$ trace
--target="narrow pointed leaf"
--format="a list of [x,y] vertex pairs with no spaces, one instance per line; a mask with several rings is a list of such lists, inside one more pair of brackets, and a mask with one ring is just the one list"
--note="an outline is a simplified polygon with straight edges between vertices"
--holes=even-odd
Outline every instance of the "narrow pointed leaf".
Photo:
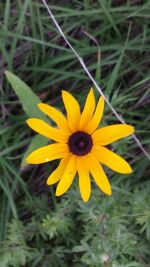
[[41,112],[37,106],[38,103],[41,103],[41,101],[31,89],[28,85],[24,83],[21,79],[14,74],[9,71],[5,71],[5,74],[8,80],[12,87],[19,99],[25,113],[30,117],[37,117],[42,119],[46,119],[46,116]]

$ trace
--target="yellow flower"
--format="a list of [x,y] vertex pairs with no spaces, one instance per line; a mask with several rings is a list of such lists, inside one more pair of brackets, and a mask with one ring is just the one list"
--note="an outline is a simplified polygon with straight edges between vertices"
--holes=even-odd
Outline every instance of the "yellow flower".
[[112,193],[110,184],[101,164],[103,164],[115,171],[119,173],[128,174],[132,172],[132,170],[128,163],[121,157],[107,148],[105,146],[110,144],[115,141],[130,135],[134,132],[134,128],[132,126],[125,124],[117,124],[104,127],[97,129],[102,117],[104,108],[104,100],[101,96],[96,107],[93,89],[91,89],[86,99],[85,105],[81,114],[79,104],[73,96],[68,91],[62,91],[62,97],[67,113],[67,118],[58,110],[51,106],[42,103],[38,104],[39,109],[54,121],[58,128],[52,127],[47,123],[40,119],[34,118],[27,119],[27,124],[36,132],[56,142],[40,148],[30,154],[26,159],[27,162],[33,164],[38,164],[51,161],[57,159],[61,159],[60,163],[53,173],[47,178],[47,184],[51,185],[59,181],[56,191],[56,196],[60,196],[68,190],[72,183],[77,172],[78,173],[79,179],[79,187],[82,198],[87,203],[91,194],[91,185],[90,174],[92,175],[97,185],[105,194],[110,195]]

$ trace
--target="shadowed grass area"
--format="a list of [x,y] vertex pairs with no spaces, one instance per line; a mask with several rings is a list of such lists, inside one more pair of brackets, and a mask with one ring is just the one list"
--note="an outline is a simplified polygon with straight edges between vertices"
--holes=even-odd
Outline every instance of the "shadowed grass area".
[[[27,117],[17,97],[4,74],[5,69],[12,71],[31,87],[33,91],[43,102],[48,103],[63,110],[61,95],[62,88],[72,92],[83,106],[85,98],[92,84],[75,57],[57,31],[41,1],[26,0],[22,1],[17,0],[13,1],[8,0],[0,2],[0,107],[0,200],[0,240],[1,244],[0,259],[0,267],[38,266],[43,267],[59,266],[66,267],[72,266],[77,267],[83,266],[98,267],[150,267],[150,254],[149,250],[150,234],[149,162],[132,138],[113,143],[112,148],[129,161],[134,170],[133,175],[120,175],[107,170],[113,189],[113,197],[106,197],[92,184],[92,196],[87,205],[82,202],[78,190],[78,181],[75,181],[73,187],[59,199],[54,197],[55,187],[46,187],[46,180],[48,176],[57,165],[56,161],[37,166],[28,166],[21,168],[22,159],[32,139],[32,133],[25,123]],[[150,48],[149,39],[150,33],[149,24],[150,4],[148,0],[142,1],[122,0],[108,1],[104,0],[94,1],[87,0],[81,1],[56,1],[49,1],[49,6],[56,17],[68,39],[79,54],[85,61],[92,74],[115,109],[127,122],[135,127],[136,133],[148,153],[149,147],[150,118],[149,114],[150,96],[150,73],[149,68]],[[102,124],[111,124],[119,122],[106,105]],[[95,94],[98,99],[98,93],[95,88]]]

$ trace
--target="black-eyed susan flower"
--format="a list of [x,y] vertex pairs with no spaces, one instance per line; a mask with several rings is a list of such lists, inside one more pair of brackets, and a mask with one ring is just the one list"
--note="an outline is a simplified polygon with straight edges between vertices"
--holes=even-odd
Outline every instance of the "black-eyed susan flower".
[[134,128],[132,126],[125,124],[117,124],[104,127],[97,129],[101,120],[104,108],[104,100],[101,96],[96,107],[93,89],[91,89],[87,97],[82,113],[81,113],[79,104],[73,96],[68,91],[62,91],[62,98],[66,109],[67,117],[66,117],[58,110],[51,106],[42,103],[38,104],[40,110],[56,123],[57,127],[53,127],[49,124],[40,119],[34,118],[27,119],[27,124],[36,132],[54,141],[54,143],[48,145],[40,148],[34,151],[27,157],[26,162],[33,164],[39,164],[51,161],[57,159],[61,159],[61,160],[58,166],[50,175],[47,180],[47,184],[51,185],[57,182],[56,196],[60,196],[68,190],[72,183],[76,174],[78,174],[79,180],[79,187],[82,198],[85,202],[89,199],[91,192],[91,183],[90,174],[94,179],[99,188],[107,195],[111,195],[111,186],[105,173],[102,166],[103,164],[107,166],[118,173],[127,174],[131,173],[132,170],[128,163],[121,157],[107,148],[105,147],[115,141],[128,136],[134,132]]

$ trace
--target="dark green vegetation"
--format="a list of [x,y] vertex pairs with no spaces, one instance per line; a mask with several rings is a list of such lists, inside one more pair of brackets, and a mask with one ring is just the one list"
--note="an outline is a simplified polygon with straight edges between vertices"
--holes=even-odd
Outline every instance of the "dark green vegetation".
[[[78,182],[74,182],[73,186],[66,194],[59,198],[54,197],[55,187],[46,187],[46,178],[57,165],[57,161],[37,166],[26,166],[21,168],[21,162],[25,152],[31,141],[33,133],[25,124],[27,117],[15,93],[4,75],[4,70],[7,69],[13,72],[28,84],[41,100],[63,109],[60,93],[63,88],[73,93],[82,105],[89,89],[92,85],[90,81],[74,56],[60,36],[40,1],[28,0],[0,1],[0,87],[1,92],[0,101],[0,208],[0,267],[18,267],[22,266],[55,267],[150,267],[150,261],[150,172],[148,168],[149,162],[132,138],[128,138],[114,144],[112,148],[129,161],[134,170],[133,175],[122,175],[106,170],[110,178],[113,190],[113,197],[108,197],[103,195],[93,182],[92,196],[87,205],[82,202],[78,191]],[[51,8],[70,42],[85,60],[92,74],[118,113],[130,124],[136,127],[136,133],[146,150],[149,151],[149,138],[150,126],[149,107],[150,103],[149,88],[150,74],[149,70],[150,50],[149,35],[150,1],[97,0],[71,1],[49,1]],[[103,124],[119,123],[106,105]],[[98,98],[98,93],[94,91]]]

